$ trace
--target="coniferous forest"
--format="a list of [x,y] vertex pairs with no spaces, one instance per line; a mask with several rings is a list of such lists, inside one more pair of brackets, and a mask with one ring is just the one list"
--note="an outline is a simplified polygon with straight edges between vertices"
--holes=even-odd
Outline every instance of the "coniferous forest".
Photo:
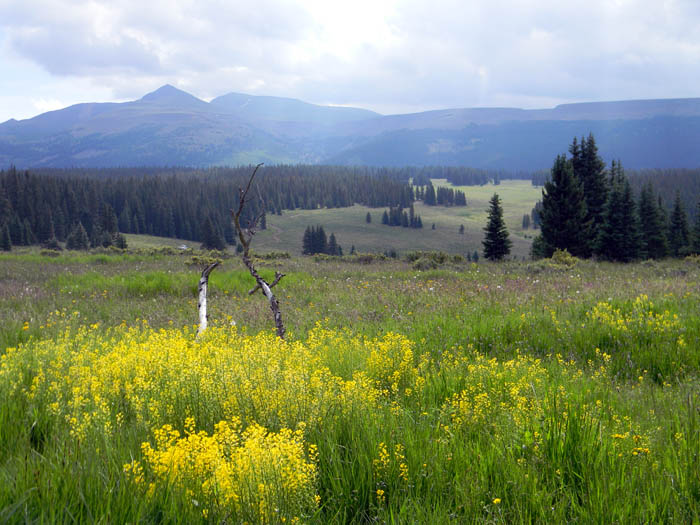
[[[245,211],[244,220],[263,214],[260,226],[265,229],[265,214],[282,214],[284,210],[348,207],[356,203],[372,207],[388,207],[381,220],[386,225],[422,228],[421,216],[412,213],[415,199],[429,206],[467,206],[466,194],[459,189],[433,185],[431,179],[444,179],[455,185],[482,185],[508,179],[525,179],[544,186],[544,199],[531,211],[533,227],[542,227],[542,235],[535,238],[531,254],[536,257],[551,255],[555,249],[567,249],[572,255],[622,261],[682,255],[697,252],[697,197],[700,193],[700,169],[626,171],[618,159],[608,168],[599,155],[594,136],[574,138],[567,157],[561,156],[546,174],[445,166],[389,168],[284,165],[264,167],[257,181],[258,196]],[[0,249],[36,244],[54,248],[63,242],[69,250],[112,245],[124,247],[126,242],[121,233],[146,234],[202,242],[204,247],[220,249],[236,241],[229,213],[253,167],[197,169],[176,167],[166,168],[46,169],[23,171],[12,167],[0,172]]]
[[[202,170],[180,169],[114,169],[90,171],[54,170],[38,172],[20,171],[13,168],[0,172],[0,233],[7,227],[13,245],[47,244],[52,238],[65,242],[74,229],[84,229],[93,246],[110,244],[104,233],[112,235],[117,232],[143,234],[202,241],[214,230],[214,235],[234,244],[234,233],[230,218],[230,210],[238,200],[238,191],[248,180],[252,167]],[[245,210],[248,219],[258,215],[264,210],[268,214],[280,214],[284,210],[346,207],[357,203],[372,207],[387,206],[409,207],[414,199],[413,190],[402,172],[356,168],[275,166],[265,168],[256,181],[256,189],[260,198],[253,200]]]

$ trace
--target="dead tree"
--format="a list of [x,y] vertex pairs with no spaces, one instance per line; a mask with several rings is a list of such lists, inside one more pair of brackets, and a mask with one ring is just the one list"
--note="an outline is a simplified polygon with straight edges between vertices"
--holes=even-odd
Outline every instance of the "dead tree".
[[234,225],[241,245],[243,249],[242,254],[242,259],[249,272],[256,281],[256,286],[248,292],[251,295],[260,289],[269,302],[275,323],[277,334],[283,340],[286,332],[283,322],[278,301],[271,290],[285,275],[276,271],[274,281],[269,283],[262,278],[256,269],[250,255],[250,244],[256,232],[256,228],[259,221],[264,213],[264,201],[263,204],[263,210],[260,214],[249,221],[248,227],[244,229],[241,225],[241,214],[249,198],[248,195],[255,176],[258,170],[262,165],[262,163],[257,165],[252,173],[245,189],[239,188],[239,203],[237,211],[231,210]]
[[197,333],[197,338],[206,330],[208,322],[207,305],[207,294],[209,275],[220,263],[217,261],[208,265],[202,272],[198,287],[198,301],[199,323],[199,327]]

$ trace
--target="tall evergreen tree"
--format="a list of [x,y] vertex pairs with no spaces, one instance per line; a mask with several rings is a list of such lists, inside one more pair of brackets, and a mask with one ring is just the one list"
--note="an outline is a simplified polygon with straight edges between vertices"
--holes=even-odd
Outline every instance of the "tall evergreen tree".
[[429,183],[426,188],[424,196],[424,204],[429,205],[436,205],[436,194],[433,184]]
[[697,208],[695,220],[692,237],[692,250],[694,254],[700,254],[700,200],[698,200]]
[[334,256],[338,256],[339,254],[339,247],[334,233],[331,233],[329,239],[326,253],[329,255]]
[[370,212],[367,212],[366,217],[366,223],[368,223],[368,224],[372,222],[372,220]]
[[226,245],[222,235],[219,232],[211,217],[209,215],[202,224],[201,229],[201,239],[202,241],[201,248],[205,250],[217,250],[221,251],[225,250]]
[[675,257],[681,256],[690,244],[689,228],[686,213],[681,200],[679,191],[677,192],[672,213],[671,214],[669,226],[669,247],[671,255]]
[[508,239],[509,235],[503,219],[503,212],[498,194],[494,194],[490,201],[488,220],[487,226],[484,229],[485,233],[485,237],[482,243],[484,247],[484,257],[490,260],[500,260],[510,253],[511,241]]
[[642,247],[642,256],[653,259],[659,259],[665,257],[668,253],[668,244],[666,236],[666,225],[663,217],[660,212],[651,182],[642,187],[639,203],[639,212]]
[[574,174],[571,163],[562,155],[558,155],[551,170],[551,179],[544,184],[542,206],[539,214],[542,240],[543,256],[547,257],[551,256],[555,249],[566,249],[573,255],[580,257],[585,255],[589,252],[587,231],[585,198],[582,185]]
[[327,251],[328,239],[323,227],[319,225],[316,229],[314,240],[314,253],[326,253]]
[[600,227],[595,247],[595,253],[605,259],[622,262],[629,262],[639,257],[641,247],[638,218],[629,182],[620,163],[613,161],[611,168],[610,190],[603,216],[603,221]]
[[311,226],[307,226],[304,232],[302,243],[302,254],[309,255],[313,253],[313,237],[312,230]]
[[69,250],[86,250],[90,248],[90,243],[88,235],[81,222],[77,222],[69,234],[66,240],[66,248]]
[[593,135],[589,134],[588,139],[581,139],[580,158],[578,165],[574,164],[574,173],[582,183],[586,206],[586,213],[585,222],[588,228],[588,245],[587,256],[591,255],[601,226],[603,222],[603,217],[607,200],[608,186],[605,173],[605,165],[598,153],[598,149]]
[[12,243],[8,224],[4,223],[0,229],[0,250],[5,251],[11,251],[12,247]]
[[522,224],[522,229],[529,229],[530,225],[530,214],[525,214],[523,215]]
[[114,211],[110,204],[105,202],[102,205],[100,212],[100,225],[102,230],[110,234],[116,233],[118,230],[118,220]]

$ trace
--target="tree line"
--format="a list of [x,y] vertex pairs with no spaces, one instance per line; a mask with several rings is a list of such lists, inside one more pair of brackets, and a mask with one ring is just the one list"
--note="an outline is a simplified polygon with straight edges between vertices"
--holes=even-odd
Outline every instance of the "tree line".
[[[0,241],[5,231],[11,245],[47,244],[53,238],[64,243],[73,231],[82,239],[81,227],[92,246],[103,245],[119,232],[172,237],[202,242],[207,237],[217,237],[235,245],[235,233],[230,217],[230,207],[238,198],[239,188],[244,187],[252,168],[215,168],[207,170],[153,170],[154,174],[133,169],[117,170],[44,170],[40,172],[19,171],[12,167],[0,172]],[[375,169],[333,168],[284,166],[264,169],[256,181],[256,190],[261,198],[251,200],[245,211],[244,222],[263,213],[281,214],[285,210],[351,206],[356,203],[372,207],[398,206],[409,207],[415,199],[413,188],[396,173]]]

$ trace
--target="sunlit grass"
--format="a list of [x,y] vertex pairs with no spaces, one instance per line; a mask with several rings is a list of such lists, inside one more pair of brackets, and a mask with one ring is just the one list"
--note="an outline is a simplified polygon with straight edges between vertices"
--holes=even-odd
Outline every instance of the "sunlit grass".
[[210,277],[210,328],[200,340],[195,339],[197,268],[186,266],[184,256],[109,256],[108,263],[86,256],[56,258],[0,256],[0,343],[0,521],[12,523],[85,521],[142,522],[196,521],[337,523],[374,521],[408,523],[485,522],[694,522],[700,518],[700,317],[700,268],[692,260],[620,265],[578,262],[569,267],[549,263],[476,264],[447,262],[439,269],[421,272],[405,262],[392,260],[365,265],[343,260],[283,259],[260,263],[269,279],[277,269],[288,274],[275,289],[290,336],[287,342],[277,340],[265,297],[248,294],[254,283],[237,259],[226,260]]

